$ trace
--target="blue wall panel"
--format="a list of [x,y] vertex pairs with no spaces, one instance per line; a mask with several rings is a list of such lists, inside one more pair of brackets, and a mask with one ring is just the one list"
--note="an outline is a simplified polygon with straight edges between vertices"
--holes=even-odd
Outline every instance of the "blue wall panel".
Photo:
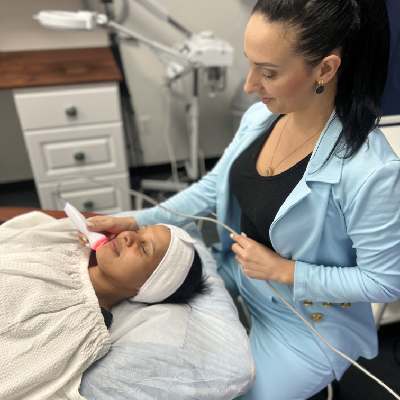
[[386,0],[389,15],[391,30],[391,48],[387,82],[382,101],[383,115],[400,115],[400,0]]

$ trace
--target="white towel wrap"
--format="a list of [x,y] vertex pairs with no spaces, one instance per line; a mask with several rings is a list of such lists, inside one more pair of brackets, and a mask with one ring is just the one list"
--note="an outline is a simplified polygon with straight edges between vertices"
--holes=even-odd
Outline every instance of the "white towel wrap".
[[156,269],[141,288],[136,296],[129,299],[133,301],[147,303],[156,303],[164,300],[174,293],[182,284],[186,278],[193,262],[195,250],[193,244],[197,242],[184,230],[176,226],[165,224],[157,224],[163,225],[169,228],[171,232],[171,238],[168,250]]

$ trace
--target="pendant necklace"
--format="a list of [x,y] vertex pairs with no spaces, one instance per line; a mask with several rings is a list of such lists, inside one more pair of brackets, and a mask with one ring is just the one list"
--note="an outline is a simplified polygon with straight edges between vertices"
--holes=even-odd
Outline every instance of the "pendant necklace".
[[[287,119],[283,128],[280,134],[277,145],[276,145],[273,156],[271,162],[271,166],[267,168],[265,173],[267,177],[270,176],[272,176],[274,173],[274,169],[272,168],[272,164],[274,159],[275,153],[278,146],[283,132],[285,128],[288,121],[288,119]],[[303,146],[309,141],[317,135],[320,131],[319,129],[318,132],[308,139],[301,145],[292,152],[282,160],[281,160],[275,168],[275,169],[285,160],[291,155]]]

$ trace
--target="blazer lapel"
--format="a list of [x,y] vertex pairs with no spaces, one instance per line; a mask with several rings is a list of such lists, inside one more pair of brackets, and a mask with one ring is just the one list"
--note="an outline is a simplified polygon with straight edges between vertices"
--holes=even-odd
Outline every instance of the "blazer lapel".
[[319,139],[316,145],[303,177],[288,197],[280,208],[270,228],[270,234],[271,242],[273,237],[272,232],[277,222],[283,217],[295,206],[312,192],[311,187],[306,183],[314,181],[325,182],[333,184],[340,182],[343,163],[343,159],[333,156],[328,161],[325,165],[323,165],[327,157],[330,153],[340,134],[342,126],[338,117],[334,110]]

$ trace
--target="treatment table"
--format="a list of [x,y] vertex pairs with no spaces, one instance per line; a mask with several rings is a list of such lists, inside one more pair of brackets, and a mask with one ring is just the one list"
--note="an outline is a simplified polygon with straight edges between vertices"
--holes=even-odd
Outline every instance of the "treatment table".
[[[94,363],[84,372],[79,392],[88,400],[156,399],[191,400],[225,400],[232,399],[248,391],[256,378],[256,373],[249,341],[245,330],[239,320],[236,308],[221,279],[217,274],[215,261],[206,247],[196,225],[192,222],[183,227],[197,241],[195,246],[203,263],[204,268],[211,291],[206,295],[199,295],[187,306],[171,304],[149,305],[125,300],[113,307],[112,311],[114,319],[109,331],[111,338],[111,348],[107,355]],[[18,215],[36,210],[31,208],[0,207],[0,224]],[[67,216],[61,211],[41,211],[58,219]],[[96,214],[84,213],[87,218]]]

